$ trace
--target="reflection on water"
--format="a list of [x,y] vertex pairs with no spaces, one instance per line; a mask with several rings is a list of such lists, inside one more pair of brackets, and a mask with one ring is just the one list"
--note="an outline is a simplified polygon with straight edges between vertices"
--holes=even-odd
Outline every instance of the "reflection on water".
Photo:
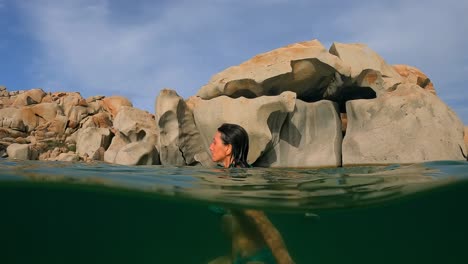
[[194,167],[141,166],[135,167],[121,166],[102,163],[89,164],[60,162],[37,162],[33,161],[19,162],[3,160],[0,163],[0,181],[57,182],[64,184],[81,184],[120,188],[143,192],[158,196],[167,196],[175,198],[190,199],[219,203],[231,206],[248,206],[252,208],[262,208],[308,212],[309,210],[329,208],[356,207],[395,198],[462,180],[468,179],[468,166],[466,162],[448,161],[406,165],[372,166],[341,168],[308,169],[264,168],[209,169]]

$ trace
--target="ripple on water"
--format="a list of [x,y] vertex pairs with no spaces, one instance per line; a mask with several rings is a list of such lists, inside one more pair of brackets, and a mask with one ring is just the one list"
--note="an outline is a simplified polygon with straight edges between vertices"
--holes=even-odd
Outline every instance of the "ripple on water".
[[167,196],[183,199],[191,199],[242,206],[263,207],[285,210],[303,210],[360,206],[405,196],[418,192],[468,179],[468,163],[460,161],[441,161],[407,165],[369,166],[338,168],[307,169],[279,168],[224,169],[220,168],[209,169],[198,167],[150,166],[122,166],[113,164],[99,163],[86,164],[82,163],[30,161],[13,161],[2,159],[0,163],[0,182],[16,182],[33,183],[42,182],[74,185],[78,184],[142,192],[157,196]]

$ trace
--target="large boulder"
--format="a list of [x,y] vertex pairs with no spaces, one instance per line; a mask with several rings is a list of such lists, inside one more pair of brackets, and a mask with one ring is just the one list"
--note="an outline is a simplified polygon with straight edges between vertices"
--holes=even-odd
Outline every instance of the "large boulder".
[[118,130],[130,139],[131,142],[141,141],[145,135],[153,135],[158,134],[158,129],[156,125],[155,118],[153,115],[146,111],[135,108],[128,106],[121,106],[113,122],[114,128]]
[[41,89],[32,89],[27,91],[26,91],[17,95],[15,101],[11,104],[14,106],[18,107],[41,103],[42,98],[47,94]]
[[92,159],[97,159],[99,160],[104,157],[100,157],[100,148],[107,149],[109,146],[113,135],[109,129],[105,128],[94,128],[91,127],[79,130],[78,131],[76,142],[76,153],[81,157],[88,157]]
[[358,100],[348,101],[346,105],[348,122],[348,127],[343,142],[342,150],[343,156],[343,165],[398,163],[412,163],[437,160],[460,160],[464,159],[462,152],[466,153],[465,145],[463,141],[463,124],[454,112],[450,109],[436,96],[423,90],[419,85],[402,84],[394,91],[372,100]]
[[92,115],[96,114],[100,112],[104,111],[104,104],[102,100],[106,96],[93,96],[86,98],[86,100],[88,111],[89,114]]
[[96,127],[103,128],[107,128],[112,127],[113,123],[112,118],[110,114],[105,112],[101,112],[92,116],[92,121]]
[[30,132],[34,130],[39,124],[39,118],[31,109],[27,107],[21,108],[15,108],[9,107],[7,108],[0,109],[0,127],[11,129],[23,132]]
[[336,167],[341,165],[341,146],[342,140],[341,121],[338,112],[338,107],[337,103],[325,100],[313,103],[307,103],[297,99],[294,112],[289,113],[279,134],[279,142],[269,151],[265,153],[255,162],[254,166],[269,167]]
[[57,134],[60,135],[64,134],[66,130],[68,122],[68,118],[65,116],[61,115],[57,115],[50,123],[48,130]]
[[82,97],[80,93],[76,92],[58,92],[56,93],[52,93],[51,96],[62,108],[65,116],[70,116],[70,113],[75,106],[78,106],[87,107],[87,103],[85,99]]
[[273,138],[271,131],[279,131],[279,128],[283,125],[286,115],[277,114],[280,112],[293,112],[296,101],[296,95],[292,92],[284,92],[278,96],[264,96],[252,99],[248,99],[243,97],[235,99],[224,96],[219,97],[208,100],[204,100],[200,98],[195,102],[193,111],[196,125],[199,130],[203,140],[204,145],[207,150],[218,127],[223,123],[233,123],[241,125],[248,132],[250,143],[250,148],[247,162],[252,163],[270,146],[277,144],[279,142],[272,142]]
[[109,163],[113,163],[123,165],[159,165],[160,163],[159,154],[156,147],[156,142],[159,136],[155,134],[147,135],[141,140],[133,142],[125,135],[121,132],[117,131],[109,147],[104,154],[104,161]]
[[124,106],[133,107],[133,104],[126,98],[122,96],[110,96],[112,97],[107,97],[103,99],[102,98],[103,108],[110,113],[114,117],[117,115],[121,107]]
[[[184,165],[194,165],[198,163],[202,163],[209,162],[210,157],[207,154],[202,142],[202,138],[195,124],[191,107],[193,106],[193,100],[189,100],[188,103],[174,91],[170,89],[163,89],[158,96],[156,100],[156,120],[160,133],[160,138],[158,144],[158,149],[160,153],[161,164]],[[198,160],[196,157],[200,157]]]
[[318,100],[322,98],[324,92],[330,84],[336,81],[336,77],[341,75],[346,76],[350,76],[350,67],[342,62],[339,58],[329,53],[325,47],[317,40],[312,40],[293,44],[258,55],[239,65],[231,67],[213,76],[209,82],[198,91],[197,95],[203,99],[209,99],[224,95],[235,98],[242,96],[252,98],[264,95],[278,95],[285,91],[292,91],[296,93],[298,98],[307,101]]
[[111,144],[104,154],[104,161],[111,163],[115,163],[123,165],[150,165],[159,164],[159,156],[156,147],[158,139],[158,130],[153,115],[145,111],[128,106],[120,106],[119,110],[115,118],[113,123],[116,134],[113,139]]
[[26,133],[27,132],[31,132],[36,129],[36,127],[40,125],[40,120],[39,116],[37,116],[31,108],[25,107],[19,109],[21,113],[21,118],[25,128]]
[[156,148],[154,144],[148,144],[148,142],[142,141],[134,142],[126,145],[119,150],[116,155],[115,159],[113,163],[130,166],[137,165],[152,165],[159,164],[159,156]]
[[111,128],[113,124],[111,114],[106,112],[99,112],[99,113],[89,116],[82,120],[80,126],[82,128],[92,127],[105,128]]
[[112,140],[110,146],[109,146],[104,154],[104,161],[110,163],[115,163],[115,159],[119,151],[128,144],[132,142],[122,133],[118,131],[117,130]]
[[57,114],[63,115],[63,112],[60,106],[56,103],[40,103],[29,107],[34,114],[39,117],[42,122],[40,123],[46,122],[50,122],[56,118]]
[[7,107],[9,108],[4,108],[0,109],[0,126],[4,128],[15,130],[23,132],[26,132],[27,130],[23,121],[22,110],[17,108]]
[[13,143],[7,147],[7,152],[9,159],[26,160],[30,160],[32,154],[30,146],[27,144],[21,144]]
[[87,117],[88,115],[87,107],[77,105],[79,106],[72,106],[69,110],[68,117],[69,121],[68,123],[68,127],[73,128],[78,128],[79,125],[81,121]]
[[[364,44],[354,43],[356,44],[346,44],[334,42],[330,49],[330,53],[335,55],[340,58],[343,62],[351,67],[351,80],[362,78],[363,73],[364,71],[366,76],[369,70],[381,73],[377,76],[379,84],[372,87],[378,96],[386,92],[395,88],[398,84],[402,82],[402,78],[392,66],[386,63],[384,59],[374,51]],[[368,77],[374,78],[372,75]],[[359,87],[365,87],[364,85]]]

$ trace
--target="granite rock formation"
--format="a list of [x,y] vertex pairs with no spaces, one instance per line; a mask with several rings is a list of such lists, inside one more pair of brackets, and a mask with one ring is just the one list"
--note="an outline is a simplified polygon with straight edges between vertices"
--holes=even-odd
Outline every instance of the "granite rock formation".
[[389,65],[381,56],[364,44],[335,43],[327,50],[317,39],[293,44],[258,55],[236,66],[230,67],[216,74],[193,96],[186,100],[170,89],[163,89],[156,98],[154,115],[135,108],[127,98],[120,96],[93,96],[85,99],[77,92],[46,92],[37,88],[26,91],[10,91],[0,85],[0,154],[11,158],[72,161],[101,161],[126,165],[152,165],[156,164],[184,166],[191,165],[213,166],[208,147],[218,126],[225,122],[240,124],[248,131],[251,144],[248,161],[257,166],[274,167],[332,167],[365,164],[410,163],[437,160],[464,160],[468,149],[467,129],[454,112],[437,97],[433,83],[421,70],[409,65]]
[[395,91],[386,94],[378,98],[369,100],[355,100],[347,102],[348,127],[343,142],[343,165],[371,164],[380,163],[408,163],[438,160],[458,160],[464,158],[459,149],[464,146],[463,137],[463,126],[456,114],[447,107],[437,96],[425,91],[415,84],[399,85]]
[[[159,154],[157,150],[158,131],[152,114],[132,107],[131,101],[121,96],[95,96],[85,99],[77,92],[61,92],[47,93],[40,89],[34,89],[27,91],[8,91],[3,85],[0,89],[0,151],[9,158],[18,159],[33,159],[59,161],[101,161],[105,160],[109,162],[128,165],[153,164],[159,164]],[[124,144],[114,144],[110,147],[113,142],[118,142],[120,138],[125,138]],[[131,158],[124,158],[129,149],[133,150],[130,153]]]

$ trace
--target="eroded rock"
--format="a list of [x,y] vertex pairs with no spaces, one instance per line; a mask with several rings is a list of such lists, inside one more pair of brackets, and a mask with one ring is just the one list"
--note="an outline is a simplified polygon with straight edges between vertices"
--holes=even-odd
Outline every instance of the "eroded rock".
[[118,113],[115,117],[113,124],[114,128],[121,132],[130,139],[131,142],[141,141],[147,135],[154,135],[158,134],[158,129],[156,125],[155,117],[151,114],[145,111],[135,108],[128,106],[121,106]]
[[258,55],[239,65],[231,67],[213,76],[209,82],[198,91],[197,95],[203,99],[209,99],[224,95],[235,98],[242,96],[249,98],[253,98],[263,95],[278,95],[285,91],[291,91],[296,92],[298,98],[308,101],[321,99],[320,95],[323,91],[335,77],[335,73],[346,76],[350,76],[350,68],[337,57],[329,53],[325,47],[317,40],[303,42],[293,44],[262,54]]
[[104,161],[110,163],[115,163],[115,159],[117,155],[117,154],[120,150],[121,149],[128,144],[132,142],[122,133],[117,131],[112,139],[110,146],[108,148],[104,154]]
[[86,157],[92,158],[96,156],[96,153],[99,153],[101,147],[107,149],[109,146],[113,135],[109,129],[105,128],[93,128],[89,127],[91,128],[86,128],[78,131],[76,142],[76,153],[81,157],[88,156]]
[[255,162],[254,166],[269,167],[336,167],[341,165],[341,148],[342,138],[341,121],[338,112],[338,107],[337,103],[325,100],[313,103],[307,103],[297,99],[295,108],[293,112],[288,113],[283,126],[280,127],[278,144],[277,142],[270,151],[266,152]]
[[[205,162],[203,158],[207,156],[200,153],[207,152],[202,142],[202,139],[196,126],[191,108],[192,101],[186,103],[175,91],[168,89],[164,89],[159,94],[156,101],[156,119],[160,134],[160,138],[158,142],[158,149],[160,153],[161,164],[186,165],[194,165],[199,162]],[[194,157],[198,155],[203,160],[198,160]]]
[[346,44],[342,43],[334,42],[330,48],[330,53],[340,58],[342,61],[351,66],[351,77],[357,77],[363,71],[369,69],[376,70],[382,73],[383,76],[392,78],[401,79],[400,76],[392,66],[387,64],[383,58],[374,51],[364,44],[357,43],[351,44]]
[[273,138],[271,131],[279,131],[279,127],[270,128],[268,124],[273,124],[276,126],[282,126],[286,116],[272,113],[287,112],[293,112],[296,100],[296,95],[292,92],[285,92],[278,96],[264,96],[253,99],[248,99],[243,97],[235,99],[224,96],[219,97],[208,100],[199,99],[195,102],[193,111],[196,125],[199,130],[202,137],[204,145],[207,150],[218,127],[223,123],[233,123],[241,125],[249,134],[250,148],[248,158],[248,162],[253,163],[261,154],[266,148],[268,144],[275,144],[278,142],[271,142]]
[[343,142],[343,165],[391,163],[409,163],[439,160],[460,160],[465,158],[461,155],[460,147],[466,153],[463,138],[463,124],[454,112],[445,105],[437,96],[426,92],[417,85],[402,84],[395,91],[371,100],[358,100],[348,101],[346,106],[347,110],[348,127]]

